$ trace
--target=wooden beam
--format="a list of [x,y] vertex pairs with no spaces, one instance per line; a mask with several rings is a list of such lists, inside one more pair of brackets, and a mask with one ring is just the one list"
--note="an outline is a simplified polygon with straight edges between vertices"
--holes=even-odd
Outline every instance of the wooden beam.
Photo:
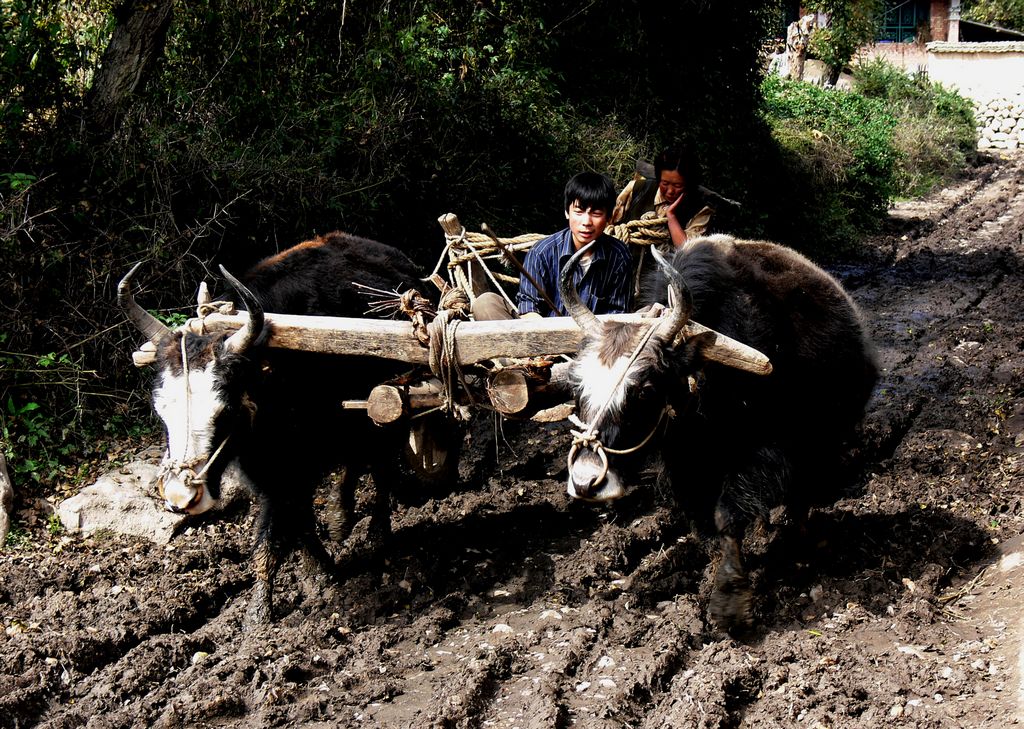
[[[373,356],[416,364],[428,364],[428,350],[415,339],[410,322],[353,318],[279,314],[267,313],[265,319],[275,327],[269,342],[270,347],[337,354]],[[456,349],[460,363],[466,365],[500,357],[524,358],[547,354],[568,354],[577,351],[583,333],[569,316],[538,319],[460,322],[456,331]],[[248,319],[245,313],[231,315],[211,314],[204,319],[208,328],[222,327],[235,331]],[[642,321],[637,314],[602,315],[598,318],[628,321]]]
[[[275,328],[268,344],[273,347],[305,351],[357,356],[372,356],[419,365],[428,364],[428,349],[420,345],[413,334],[412,324],[406,321],[277,314],[267,313],[266,318]],[[456,330],[456,352],[459,363],[464,366],[500,357],[525,358],[543,355],[570,354],[577,351],[584,335],[570,316],[508,320],[460,322]],[[736,367],[742,360],[736,356],[737,351],[749,360],[744,368],[762,374],[771,373],[771,364],[766,356],[736,341],[735,349],[724,356],[705,350],[709,358]],[[246,313],[232,315],[212,314],[205,319],[207,327],[222,326],[230,330],[238,329],[247,319]],[[652,322],[638,314],[600,315],[598,319],[628,322]],[[710,331],[698,323],[690,321],[685,328],[687,337]]]

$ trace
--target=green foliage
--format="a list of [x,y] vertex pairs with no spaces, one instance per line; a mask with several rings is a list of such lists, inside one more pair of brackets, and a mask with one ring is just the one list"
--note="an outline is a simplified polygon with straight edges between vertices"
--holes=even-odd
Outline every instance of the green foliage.
[[58,514],[54,512],[50,514],[47,520],[47,531],[50,536],[59,536],[63,531],[63,526]]
[[796,196],[808,211],[794,210],[789,212],[791,224],[809,231],[827,248],[839,247],[850,242],[856,232],[874,229],[882,218],[891,199],[897,193],[896,166],[899,156],[892,143],[897,121],[882,101],[855,93],[823,88],[808,83],[784,80],[772,75],[763,81],[764,115],[782,152],[780,177],[811,184]]
[[63,113],[77,106],[97,57],[97,45],[105,31],[110,2],[70,2],[66,0],[7,0],[0,5],[0,131],[0,149],[24,138],[24,134],[36,134],[53,129]]
[[937,184],[948,181],[960,171],[975,153],[976,145],[975,116],[971,102],[955,92],[929,80],[925,74],[908,75],[901,69],[881,59],[874,59],[856,66],[854,70],[855,90],[865,96],[881,100],[898,120],[894,136],[894,145],[898,153],[897,179],[899,187],[898,194],[907,197],[925,194]]
[[6,549],[24,549],[30,547],[32,543],[31,535],[25,527],[19,524],[14,524],[9,530],[2,546]]
[[1024,31],[1024,0],[966,0],[963,17],[969,20],[994,25],[1019,31]]
[[158,320],[170,328],[175,328],[181,326],[188,320],[190,313],[182,311],[163,311],[151,310],[150,313]]
[[860,47],[874,39],[882,18],[882,0],[815,0],[807,4],[810,11],[828,13],[828,23],[826,27],[817,29],[812,33],[810,41],[810,51],[832,69],[833,82],[837,79],[839,74],[849,63],[853,56]]
[[8,397],[0,423],[0,433],[3,437],[4,453],[14,477],[38,482],[55,476],[60,466],[60,457],[68,455],[71,450],[61,444],[62,427],[35,402],[16,404],[14,397]]
[[0,173],[0,186],[16,193],[27,190],[37,178],[33,175],[25,173],[15,172],[10,173]]
[[450,209],[472,226],[486,220],[500,232],[553,229],[560,224],[557,194],[566,178],[580,168],[629,169],[641,150],[619,118],[566,103],[550,61],[556,42],[548,27],[548,6],[538,3],[477,5],[445,0],[371,8],[350,4],[343,25],[336,3],[256,0],[239,7],[216,2],[178,4],[159,73],[128,114],[100,192],[105,196],[117,190],[139,225],[129,242],[170,263],[198,240],[223,242],[218,259],[230,268],[244,268],[256,258],[316,233],[341,228],[401,245],[424,264],[433,263],[441,239],[436,217]]

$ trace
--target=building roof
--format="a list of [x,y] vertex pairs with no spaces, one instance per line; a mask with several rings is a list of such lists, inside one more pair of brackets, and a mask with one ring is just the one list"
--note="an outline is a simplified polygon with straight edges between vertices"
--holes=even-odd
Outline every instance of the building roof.
[[960,22],[962,39],[965,35],[972,35],[972,38],[965,38],[965,40],[992,41],[998,41],[1019,39],[1024,40],[1024,32],[1011,29],[996,25],[988,24],[970,20],[962,19]]
[[938,53],[1024,53],[1024,40],[1020,41],[980,42],[954,42],[937,41],[928,43],[926,47],[929,52]]

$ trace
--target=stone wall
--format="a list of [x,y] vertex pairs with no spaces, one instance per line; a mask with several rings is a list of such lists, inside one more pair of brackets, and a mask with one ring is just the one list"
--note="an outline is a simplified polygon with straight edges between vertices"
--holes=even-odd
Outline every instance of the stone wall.
[[1013,150],[1024,147],[1024,92],[1019,92],[1013,95],[985,101],[975,100],[975,110],[979,140],[978,149],[1002,149]]
[[1024,42],[1006,42],[949,43],[935,42],[927,44],[929,78],[955,89],[974,103],[980,149],[999,149],[1012,150],[1024,148]]

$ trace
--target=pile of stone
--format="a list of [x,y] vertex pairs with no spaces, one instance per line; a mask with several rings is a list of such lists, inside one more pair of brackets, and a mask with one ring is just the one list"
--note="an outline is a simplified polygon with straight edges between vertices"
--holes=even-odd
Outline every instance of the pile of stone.
[[1024,92],[1018,92],[1015,96],[993,99],[987,102],[975,102],[975,113],[977,122],[978,142],[978,149],[997,149],[1014,150],[1024,147]]

